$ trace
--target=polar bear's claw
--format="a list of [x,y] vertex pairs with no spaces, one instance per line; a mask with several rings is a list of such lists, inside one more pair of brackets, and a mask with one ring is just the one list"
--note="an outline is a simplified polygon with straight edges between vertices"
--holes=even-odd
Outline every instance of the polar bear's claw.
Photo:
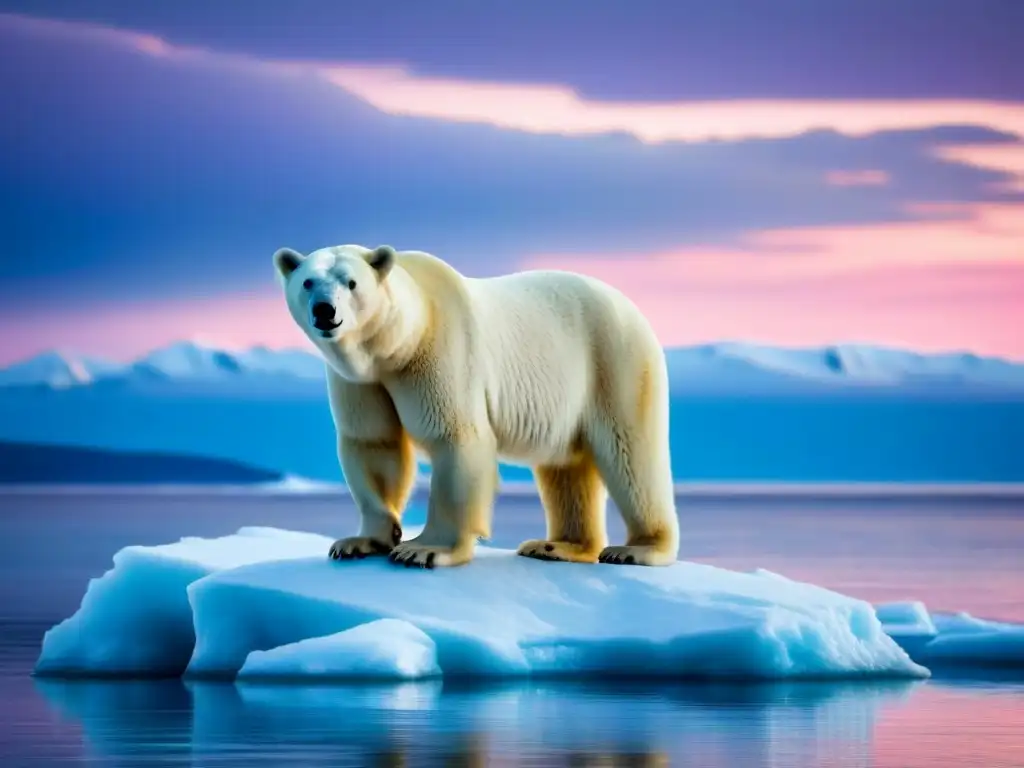
[[368,556],[385,555],[391,552],[392,548],[389,544],[367,537],[350,537],[335,541],[329,551],[329,557],[336,560],[363,559]]
[[471,550],[454,549],[449,547],[425,545],[416,543],[412,540],[398,545],[389,553],[389,560],[393,563],[410,567],[417,567],[428,569],[460,565],[470,561],[472,554]]
[[389,555],[389,560],[394,563],[410,568],[417,567],[427,569],[434,569],[437,558],[437,552],[428,550],[423,551],[414,549],[406,549],[401,551],[393,550]]
[[610,546],[603,549],[598,558],[599,563],[611,564],[659,566],[668,565],[675,561],[673,553],[664,551],[660,548],[647,545],[628,545],[626,546]]
[[608,553],[602,552],[599,556],[599,562],[607,564],[620,564],[633,565],[637,563],[634,555],[627,555],[620,553]]
[[571,542],[539,540],[524,541],[517,549],[517,555],[547,561],[579,562],[592,563],[597,559],[595,549],[579,544]]

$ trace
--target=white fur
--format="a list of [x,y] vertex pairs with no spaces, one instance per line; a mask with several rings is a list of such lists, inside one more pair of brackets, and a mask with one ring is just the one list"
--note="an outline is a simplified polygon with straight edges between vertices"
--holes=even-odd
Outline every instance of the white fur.
[[[467,278],[436,257],[415,251],[397,253],[390,271],[381,277],[369,263],[375,252],[353,244],[315,251],[288,274],[282,269],[291,316],[317,345],[327,362],[332,410],[338,431],[342,466],[363,517],[361,536],[339,541],[331,552],[340,557],[371,554],[372,541],[391,543],[388,527],[399,520],[412,483],[412,449],[417,448],[432,460],[432,484],[427,526],[418,538],[394,547],[391,559],[417,565],[452,565],[469,561],[477,537],[489,537],[498,459],[535,468],[548,519],[548,539],[523,543],[519,553],[549,559],[665,564],[676,559],[678,540],[668,446],[668,383],[663,351],[644,315],[623,294],[598,280],[568,272],[532,271],[486,279]],[[308,293],[301,285],[308,278],[317,281],[317,291],[336,300],[341,326],[327,339],[309,325]],[[604,486],[623,512],[629,536],[626,547],[605,547]],[[354,292],[344,286],[347,279],[357,280]]]

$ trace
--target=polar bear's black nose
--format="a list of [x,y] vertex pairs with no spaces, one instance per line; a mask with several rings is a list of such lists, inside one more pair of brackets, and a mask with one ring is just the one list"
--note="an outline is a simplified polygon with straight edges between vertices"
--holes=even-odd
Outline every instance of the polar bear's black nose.
[[331,304],[324,302],[318,302],[312,305],[311,311],[313,318],[318,321],[322,320],[332,322],[335,314],[335,309]]
[[317,329],[323,331],[332,331],[341,324],[334,322],[335,312],[335,308],[332,304],[325,302],[316,302],[311,306],[310,310],[313,320],[313,326]]

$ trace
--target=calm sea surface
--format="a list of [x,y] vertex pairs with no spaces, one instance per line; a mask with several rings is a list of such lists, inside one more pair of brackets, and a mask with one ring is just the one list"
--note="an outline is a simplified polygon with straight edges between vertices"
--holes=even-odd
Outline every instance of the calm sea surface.
[[[57,764],[235,766],[264,765],[540,765],[831,766],[1024,766],[1024,677],[944,679],[894,684],[794,684],[751,686],[618,686],[526,684],[473,688],[436,683],[346,688],[138,682],[107,683],[40,681],[29,677],[43,631],[75,610],[89,578],[102,574],[122,545],[166,543],[185,535],[220,536],[246,525],[269,525],[341,536],[355,528],[354,510],[346,499],[334,496],[166,493],[0,493],[0,766]],[[765,568],[870,600],[922,599],[932,610],[967,611],[977,616],[1024,622],[1024,500],[925,498],[909,500],[691,499],[680,498],[684,558],[737,569]],[[533,499],[504,498],[495,512],[495,545],[508,546],[543,533],[543,517]],[[622,534],[612,510],[611,536]]]

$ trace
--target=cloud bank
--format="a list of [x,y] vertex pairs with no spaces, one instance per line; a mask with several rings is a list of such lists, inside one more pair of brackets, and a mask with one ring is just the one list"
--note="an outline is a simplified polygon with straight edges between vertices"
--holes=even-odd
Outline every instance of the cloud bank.
[[[18,323],[19,351],[47,343],[58,327],[96,316],[95,337],[129,326],[145,328],[145,306],[162,315],[149,332],[132,332],[130,344],[141,345],[166,326],[190,335],[215,319],[226,338],[278,338],[252,302],[275,300],[268,254],[283,244],[306,250],[328,243],[365,242],[434,250],[471,275],[488,275],[528,265],[562,265],[605,277],[627,290],[653,317],[667,343],[740,335],[795,342],[890,336],[920,347],[969,346],[994,353],[1018,350],[997,327],[1018,320],[1006,289],[993,299],[991,286],[1020,286],[1024,105],[986,100],[757,100],[654,103],[590,98],[569,87],[418,75],[406,66],[271,58],[173,44],[153,34],[0,14],[0,42],[11,65],[0,70],[0,89],[19,112],[0,126],[0,200],[8,212],[7,241],[13,254],[0,294],[10,324]],[[929,327],[956,274],[966,275],[956,317],[983,318]],[[39,295],[63,312],[41,316]],[[903,292],[884,289],[899,274]],[[880,314],[878,295],[891,297]]]

